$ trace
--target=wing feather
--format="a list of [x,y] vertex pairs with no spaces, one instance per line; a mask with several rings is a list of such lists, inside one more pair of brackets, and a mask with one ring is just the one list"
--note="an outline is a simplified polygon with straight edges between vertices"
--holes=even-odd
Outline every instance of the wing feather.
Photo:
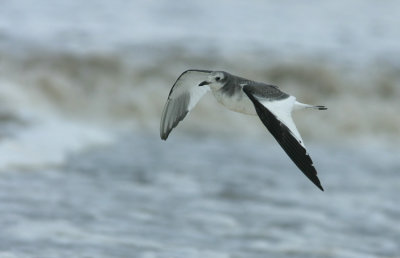
[[280,100],[273,104],[274,101],[263,101],[261,96],[254,96],[248,88],[250,86],[244,86],[243,90],[250,99],[254,105],[256,112],[260,119],[290,158],[303,173],[319,188],[323,191],[319,178],[317,176],[317,172],[313,164],[311,157],[309,156],[298,131],[291,117],[291,107],[286,102],[285,106],[280,106],[276,103],[282,103],[287,100]]
[[183,120],[186,115],[193,109],[200,99],[209,90],[209,86],[197,86],[202,82],[208,79],[208,77],[211,71],[203,70],[188,70],[181,74],[172,87],[162,113],[160,128],[160,135],[161,139],[166,140],[172,129],[176,127],[179,122]]

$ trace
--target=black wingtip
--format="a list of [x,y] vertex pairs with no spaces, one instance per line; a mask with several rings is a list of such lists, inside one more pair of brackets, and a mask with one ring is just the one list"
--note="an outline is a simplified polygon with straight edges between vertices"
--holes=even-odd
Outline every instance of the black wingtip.
[[[312,182],[313,182],[315,186],[319,188],[323,193],[324,191],[324,189],[321,184],[321,180],[320,182],[319,179],[317,175],[318,174],[314,174],[313,176],[306,175],[311,181]],[[317,172],[316,170],[315,173]]]
[[[278,120],[276,116],[257,100],[248,90],[247,85],[243,89],[244,91],[253,103],[257,113],[260,119],[290,158],[309,180],[313,182],[321,191],[324,191],[323,187],[322,187],[313,163],[304,146],[300,144],[296,138],[293,135],[290,130],[285,124]],[[327,107],[321,106],[314,106],[317,108],[325,108]]]
[[168,137],[170,132],[165,132],[161,131],[160,133],[160,137],[162,141],[163,139],[165,142]]
[[[321,184],[319,179],[316,174],[312,175],[313,174],[306,174],[305,172],[305,174],[314,184],[316,186],[322,191],[324,191],[324,189]],[[304,174],[304,171],[303,172]]]
[[315,106],[319,109],[317,110],[327,110],[328,108],[324,106]]
[[[305,174],[318,188],[322,191],[324,191],[324,188],[323,188],[317,175],[313,173],[311,174],[306,174],[305,172]],[[316,171],[315,172],[316,174]]]

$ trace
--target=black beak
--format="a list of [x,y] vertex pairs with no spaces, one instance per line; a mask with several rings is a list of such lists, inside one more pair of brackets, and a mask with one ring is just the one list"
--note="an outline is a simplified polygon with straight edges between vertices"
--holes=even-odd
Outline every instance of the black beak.
[[208,85],[211,83],[207,81],[205,81],[201,82],[198,86],[201,86]]

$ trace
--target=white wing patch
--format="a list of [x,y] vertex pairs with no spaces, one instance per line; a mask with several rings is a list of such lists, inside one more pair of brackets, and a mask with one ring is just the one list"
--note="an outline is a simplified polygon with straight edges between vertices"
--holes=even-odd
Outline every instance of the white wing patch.
[[305,146],[302,139],[300,134],[292,118],[291,112],[293,110],[296,99],[294,96],[290,96],[290,97],[285,99],[279,100],[275,100],[271,101],[256,97],[259,102],[271,112],[275,115],[277,119],[287,126],[291,133],[298,141],[304,148]]
[[169,95],[162,114],[160,126],[160,135],[162,139],[166,139],[173,128],[193,109],[200,99],[206,92],[210,90],[208,86],[199,86],[200,83],[208,79],[210,71],[193,70],[188,70],[181,74],[173,86]]

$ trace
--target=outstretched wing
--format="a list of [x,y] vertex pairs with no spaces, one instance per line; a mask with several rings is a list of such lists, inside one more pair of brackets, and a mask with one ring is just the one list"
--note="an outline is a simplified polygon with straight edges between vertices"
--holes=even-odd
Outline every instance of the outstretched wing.
[[187,70],[181,74],[173,86],[170,92],[162,114],[160,126],[160,135],[161,139],[166,140],[172,129],[176,127],[179,122],[184,119],[188,112],[193,109],[202,96],[209,90],[209,86],[199,86],[200,83],[208,79],[208,77],[211,71],[203,70]]
[[317,172],[309,155],[308,154],[300,135],[292,119],[291,114],[295,100],[294,96],[287,96],[287,98],[274,100],[266,98],[262,96],[254,94],[254,91],[251,86],[244,86],[243,90],[250,99],[254,105],[256,112],[263,123],[291,159],[304,174],[319,188],[323,191],[323,188],[317,176]]

